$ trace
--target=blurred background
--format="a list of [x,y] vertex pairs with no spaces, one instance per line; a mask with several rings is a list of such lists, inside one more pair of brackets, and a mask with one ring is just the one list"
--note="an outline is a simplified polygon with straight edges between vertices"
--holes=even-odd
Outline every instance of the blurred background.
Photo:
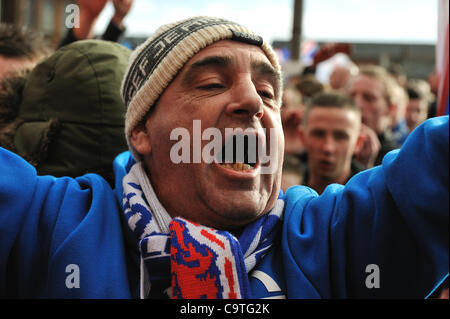
[[[347,55],[357,64],[372,63],[381,65],[389,69],[399,65],[408,77],[425,79],[435,69],[436,53],[435,47],[438,39],[438,1],[434,0],[262,0],[229,0],[225,1],[213,0],[135,0],[132,8],[125,20],[126,32],[121,42],[132,49],[143,41],[161,25],[195,15],[209,15],[227,18],[245,25],[264,36],[276,48],[281,64],[290,65],[289,69],[295,72],[312,64],[314,56],[320,47],[326,43],[340,43],[348,45]],[[0,0],[0,21],[31,27],[44,33],[55,47],[65,34],[66,6],[77,1],[69,0]],[[113,14],[113,5],[109,2],[97,20],[94,31],[99,35],[104,31]],[[337,56],[334,60],[318,67],[316,74],[319,80],[326,83],[334,63],[344,63]]]

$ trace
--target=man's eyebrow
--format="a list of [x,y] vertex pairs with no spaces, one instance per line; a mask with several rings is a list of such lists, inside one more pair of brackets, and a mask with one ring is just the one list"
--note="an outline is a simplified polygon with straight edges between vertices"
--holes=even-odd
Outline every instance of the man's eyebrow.
[[227,56],[209,56],[201,60],[195,62],[191,64],[190,68],[198,68],[214,66],[223,67],[229,66],[231,63],[231,58]]
[[266,77],[267,77],[274,87],[277,95],[278,93],[278,89],[280,88],[281,84],[281,75],[273,66],[268,63],[261,61],[254,61],[256,62],[252,62],[252,68],[254,72],[261,76]]
[[191,84],[196,75],[203,70],[211,68],[222,68],[227,67],[231,65],[231,58],[226,56],[209,56],[205,58],[197,61],[191,64],[188,68],[183,77],[182,83],[186,85]]
[[265,75],[272,78],[277,81],[281,80],[281,76],[279,72],[276,71],[274,67],[267,63],[262,61],[257,61],[252,63],[252,69],[256,72],[262,75]]

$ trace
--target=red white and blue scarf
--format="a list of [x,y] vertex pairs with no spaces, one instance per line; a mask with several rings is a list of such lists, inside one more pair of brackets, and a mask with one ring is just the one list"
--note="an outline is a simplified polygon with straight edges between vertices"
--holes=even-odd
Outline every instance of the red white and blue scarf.
[[128,174],[123,178],[123,188],[124,192],[123,203],[124,212],[130,228],[136,236],[141,256],[141,297],[148,298],[162,298],[167,297],[188,299],[195,298],[227,299],[244,298],[251,298],[248,278],[248,274],[269,251],[281,226],[280,222],[284,208],[284,200],[278,199],[274,208],[262,217],[245,227],[238,239],[227,231],[218,230],[200,225],[179,217],[172,219],[159,202],[141,163],[136,163],[131,168]]

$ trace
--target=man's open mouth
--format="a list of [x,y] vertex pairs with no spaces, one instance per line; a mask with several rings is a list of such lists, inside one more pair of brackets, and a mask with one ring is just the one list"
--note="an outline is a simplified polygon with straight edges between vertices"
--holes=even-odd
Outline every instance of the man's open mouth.
[[257,167],[258,161],[258,138],[257,134],[250,134],[244,133],[242,134],[236,134],[226,137],[224,144],[220,153],[216,157],[217,162],[223,167],[237,171],[249,171]]

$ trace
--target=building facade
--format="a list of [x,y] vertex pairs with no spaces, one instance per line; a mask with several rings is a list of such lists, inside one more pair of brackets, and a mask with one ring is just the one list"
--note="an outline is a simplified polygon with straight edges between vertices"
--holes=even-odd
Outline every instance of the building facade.
[[21,27],[24,26],[41,32],[56,46],[64,34],[65,30],[66,9],[69,4],[77,2],[74,0],[0,0],[0,21],[2,22],[14,24]]

